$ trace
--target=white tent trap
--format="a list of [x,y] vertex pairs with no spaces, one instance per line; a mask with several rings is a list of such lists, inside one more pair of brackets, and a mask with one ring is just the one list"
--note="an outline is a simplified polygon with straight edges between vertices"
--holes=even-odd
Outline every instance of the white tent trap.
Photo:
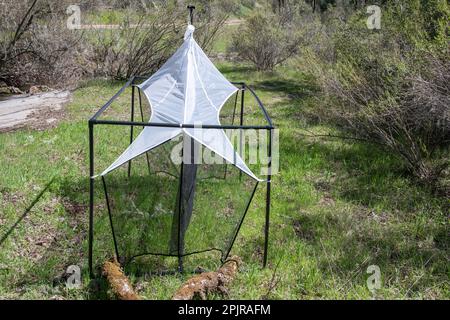
[[[272,138],[274,127],[263,105],[253,90],[244,83],[230,83],[212,63],[194,39],[194,26],[189,24],[186,31],[183,44],[151,78],[133,76],[108,103],[103,106],[89,121],[90,165],[89,265],[92,276],[94,229],[94,183],[97,178],[102,179],[116,256],[122,262],[146,254],[178,257],[179,269],[183,270],[183,257],[195,253],[211,250],[220,250],[222,262],[227,258],[239,231],[259,183],[263,182],[267,184],[266,199],[266,212],[264,255],[264,266],[267,261],[270,203],[271,160]],[[240,182],[243,175],[254,183],[249,198],[231,223],[230,229],[219,227],[220,230],[228,230],[221,240],[225,243],[218,249],[215,245],[211,248],[193,248],[201,240],[195,239],[191,248],[186,248],[186,238],[190,225],[197,214],[194,210],[196,199],[199,195],[199,183],[202,164],[197,155],[198,149],[207,149],[222,158],[226,164],[238,170]],[[131,239],[131,229],[152,223],[139,220],[132,226],[126,226],[137,217],[128,215],[120,221],[121,212],[129,208],[120,208],[119,201],[111,201],[112,194],[110,182],[106,183],[106,178],[119,169],[127,166],[128,179],[132,178],[131,163],[145,155],[149,171],[147,176],[141,176],[135,186],[137,190],[150,190],[149,180],[154,179],[162,179],[157,170],[151,170],[153,166],[162,164],[161,158],[150,159],[153,151],[165,145],[169,145],[177,138],[182,140],[181,163],[172,165],[171,182],[160,185],[159,189],[167,190],[176,185],[176,189],[171,190],[172,196],[164,196],[165,202],[173,202],[173,210],[169,210],[167,221],[161,219],[155,228],[141,231],[147,235],[139,239]],[[253,172],[243,160],[243,156],[236,151],[225,129],[240,130],[266,130],[268,135],[268,175],[262,179]],[[130,126],[130,144],[112,164],[96,175],[94,164],[94,126]],[[120,95],[131,86],[131,96],[130,121],[112,120],[100,120],[102,115]],[[151,239],[157,239],[164,244],[150,248],[143,244],[143,251],[130,254],[119,252],[117,230],[124,226],[124,238],[132,241],[151,242]],[[244,125],[246,90],[253,97],[266,123],[262,125]],[[220,115],[223,107],[228,100],[234,103],[232,124],[221,125]],[[145,122],[141,92],[146,97],[150,110],[149,120]],[[142,122],[135,121],[135,103],[136,90],[139,95],[139,106]],[[161,207],[161,200],[154,200],[148,219],[157,220],[154,208]],[[239,94],[241,107],[239,124],[234,124]],[[118,197],[127,198],[126,193],[132,187],[128,187],[124,190],[116,192]],[[135,128],[143,128],[141,132],[134,138]],[[223,179],[227,179],[227,169],[225,164]],[[205,227],[203,232],[208,233],[213,226]],[[213,217],[210,221],[219,223],[219,218]],[[170,150],[161,149],[164,154]],[[114,185],[117,180],[112,179]]]

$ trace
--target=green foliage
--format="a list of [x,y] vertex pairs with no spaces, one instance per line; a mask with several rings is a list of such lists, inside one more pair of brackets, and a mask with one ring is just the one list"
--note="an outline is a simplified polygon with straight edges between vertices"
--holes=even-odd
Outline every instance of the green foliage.
[[449,191],[448,176],[450,124],[449,52],[448,42],[441,39],[446,38],[447,28],[441,28],[443,17],[448,16],[448,6],[442,1],[433,1],[427,2],[417,0],[387,4],[383,10],[381,30],[369,31],[365,25],[366,15],[362,12],[355,12],[346,23],[333,24],[336,29],[329,33],[328,43],[323,50],[329,51],[331,42],[332,59],[319,51],[315,56],[318,60],[310,60],[308,66],[314,65],[313,69],[334,107],[324,112],[324,119],[360,138],[382,145],[405,161],[411,173],[422,182],[445,194]]
[[383,9],[383,20],[386,27],[390,28],[392,32],[396,32],[400,38],[412,45],[427,48],[431,46],[446,47],[448,43],[449,28],[448,23],[450,19],[450,9],[446,0],[411,0],[409,1],[401,1],[391,4],[386,5]]
[[259,70],[273,70],[276,66],[281,64],[298,53],[300,43],[305,40],[307,32],[300,17],[299,10],[296,8],[286,8],[281,12],[276,14],[269,12],[264,13],[259,11],[246,19],[245,25],[237,30],[232,37],[232,41],[231,50],[236,52],[242,60],[251,62]]

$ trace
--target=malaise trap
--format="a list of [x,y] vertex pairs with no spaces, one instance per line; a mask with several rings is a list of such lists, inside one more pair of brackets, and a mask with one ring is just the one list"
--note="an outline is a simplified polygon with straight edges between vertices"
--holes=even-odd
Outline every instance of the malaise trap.
[[[151,78],[133,76],[89,121],[90,172],[89,239],[89,269],[92,276],[94,252],[104,254],[106,249],[96,247],[94,240],[110,237],[112,241],[111,248],[123,266],[139,257],[148,256],[175,257],[178,269],[183,272],[183,258],[194,254],[212,251],[219,253],[222,262],[228,257],[257,190],[264,186],[260,198],[265,198],[257,213],[265,215],[263,264],[267,262],[270,209],[272,145],[274,127],[268,114],[255,92],[244,83],[229,82],[212,63],[194,39],[194,27],[190,24],[187,28],[182,45]],[[257,152],[266,155],[268,160],[264,165],[255,161],[243,160],[251,157],[249,136],[257,136],[265,141],[267,145]]]

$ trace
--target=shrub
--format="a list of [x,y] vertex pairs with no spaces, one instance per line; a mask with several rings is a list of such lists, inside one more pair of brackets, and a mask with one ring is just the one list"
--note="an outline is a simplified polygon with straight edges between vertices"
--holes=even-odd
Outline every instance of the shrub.
[[[341,26],[329,39],[333,45],[333,60],[325,61],[320,59],[323,55],[316,55],[306,65],[311,66],[330,102],[321,112],[325,120],[348,132],[353,136],[383,146],[403,160],[410,172],[423,183],[433,187],[437,191],[449,192],[448,180],[450,133],[450,63],[448,59],[450,52],[448,44],[442,42],[443,33],[447,32],[445,28],[429,27],[441,25],[440,19],[448,13],[448,8],[442,5],[443,1],[435,1],[436,6],[425,10],[418,0],[409,2],[399,9],[400,4],[390,4],[384,11],[383,29],[377,32],[370,32],[365,27],[365,16],[359,13],[351,17],[350,22]],[[408,25],[410,16],[417,17],[414,24]],[[414,34],[409,33],[411,27],[416,29],[420,27]],[[433,16],[438,20],[433,22]],[[430,17],[429,12],[434,12]]]
[[[99,76],[118,79],[123,79],[138,74],[144,75],[153,73],[162,65],[173,52],[182,38],[187,18],[187,11],[184,6],[178,6],[171,2],[161,1],[126,2],[120,1],[84,1],[82,13],[99,10],[105,11],[104,6],[115,8],[120,7],[121,24],[119,29],[94,30],[69,30],[66,26],[66,9],[71,0],[52,1],[48,0],[18,1],[5,0],[0,4],[9,10],[0,10],[0,81],[10,86],[16,86],[24,89],[37,84],[61,87],[75,84],[83,77],[92,77]],[[233,1],[215,1],[197,0],[198,8],[196,12],[197,40],[202,46],[209,48],[228,16]]]
[[[90,40],[87,58],[92,76],[101,76],[118,79],[126,79],[133,75],[148,75],[156,71],[169,57],[174,51],[181,40],[185,29],[187,18],[187,10],[183,7],[160,3],[149,10],[149,4],[142,7],[140,12],[135,9],[136,3],[122,13],[126,16],[119,29],[94,31],[94,35]],[[195,12],[196,40],[206,51],[211,47],[216,36],[228,17],[227,10],[221,10],[228,2],[197,0],[192,3],[198,5]]]
[[238,29],[232,36],[232,42],[230,50],[237,53],[241,59],[250,62],[255,66],[257,70],[272,70],[277,66],[299,53],[300,45],[305,45],[310,43],[318,31],[319,24],[315,15],[312,14],[312,9],[302,1],[283,7],[276,13],[267,12],[263,13],[259,11],[255,14],[246,19],[244,26]]
[[133,19],[129,15],[121,25],[119,29],[105,30],[98,30],[92,31],[94,35],[91,40],[86,58],[91,66],[91,76],[103,76],[116,79],[126,79],[133,75],[145,75],[150,74],[157,70],[167,59],[172,54],[178,39],[176,35],[180,36],[180,20],[176,12],[167,12],[158,11],[150,16],[143,14],[138,17]]
[[64,0],[55,4],[51,1],[18,1],[6,0],[3,4],[8,10],[0,10],[0,47],[1,51],[0,60],[0,79],[9,85],[26,88],[34,84],[60,85],[73,83],[80,78],[82,71],[77,62],[80,53],[79,48],[80,36],[73,33],[65,27],[64,14],[65,9]]

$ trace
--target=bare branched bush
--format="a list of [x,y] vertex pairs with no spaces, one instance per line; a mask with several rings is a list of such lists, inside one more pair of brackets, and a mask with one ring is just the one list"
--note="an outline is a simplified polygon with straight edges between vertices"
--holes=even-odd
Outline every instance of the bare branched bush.
[[[104,76],[119,79],[124,79],[136,74],[145,75],[151,74],[159,68],[175,50],[182,38],[188,18],[186,7],[181,2],[177,5],[160,1],[143,1],[139,3],[130,3],[125,12],[126,16],[119,29],[107,30],[96,30],[88,51],[87,57],[93,76]],[[215,1],[198,0],[190,2],[185,1],[196,5],[194,24],[196,28],[195,38],[206,52],[211,49],[214,40],[225,23],[233,9],[233,1]]]
[[[88,28],[83,31],[66,28],[66,10],[71,1],[67,0],[56,1],[44,0],[18,1],[3,0],[0,13],[0,80],[10,86],[15,86],[25,89],[33,85],[65,86],[75,84],[80,78],[99,76],[118,79],[129,78],[132,74],[148,75],[157,70],[174,51],[182,38],[187,20],[187,11],[185,5],[164,1],[130,1],[126,2],[116,1],[84,1],[82,8],[83,17],[86,12],[108,12],[108,10],[120,10],[120,28],[104,29]],[[204,47],[211,48],[213,41],[229,15],[225,7],[231,4],[227,1],[212,1],[198,0],[199,7],[196,12],[197,40]]]
[[317,30],[318,26],[315,22],[315,18],[310,9],[306,10],[305,6],[301,7],[297,6],[287,6],[277,13],[268,12],[264,13],[259,12],[247,19],[244,26],[240,28],[233,34],[231,50],[237,53],[241,59],[251,62],[259,70],[273,70],[276,66],[281,64],[298,53],[300,49],[300,45],[310,41]]
[[173,51],[181,36],[181,25],[178,13],[174,12],[163,12],[161,11],[150,16],[143,14],[135,19],[128,18],[121,24],[119,29],[107,30],[98,30],[92,31],[94,35],[87,55],[87,59],[92,67],[92,76],[104,76],[119,79],[124,79],[128,78],[132,75],[145,75],[150,74],[158,69],[167,59]]
[[79,45],[82,35],[75,34],[65,27],[65,9],[64,2],[41,1],[37,0],[29,1],[16,1],[8,0],[3,2],[3,7],[0,13],[2,23],[0,29],[0,47],[2,51],[0,57],[0,80],[12,86],[26,88],[34,84],[45,84],[55,86],[74,83],[80,78],[82,71],[77,62],[80,53]]

